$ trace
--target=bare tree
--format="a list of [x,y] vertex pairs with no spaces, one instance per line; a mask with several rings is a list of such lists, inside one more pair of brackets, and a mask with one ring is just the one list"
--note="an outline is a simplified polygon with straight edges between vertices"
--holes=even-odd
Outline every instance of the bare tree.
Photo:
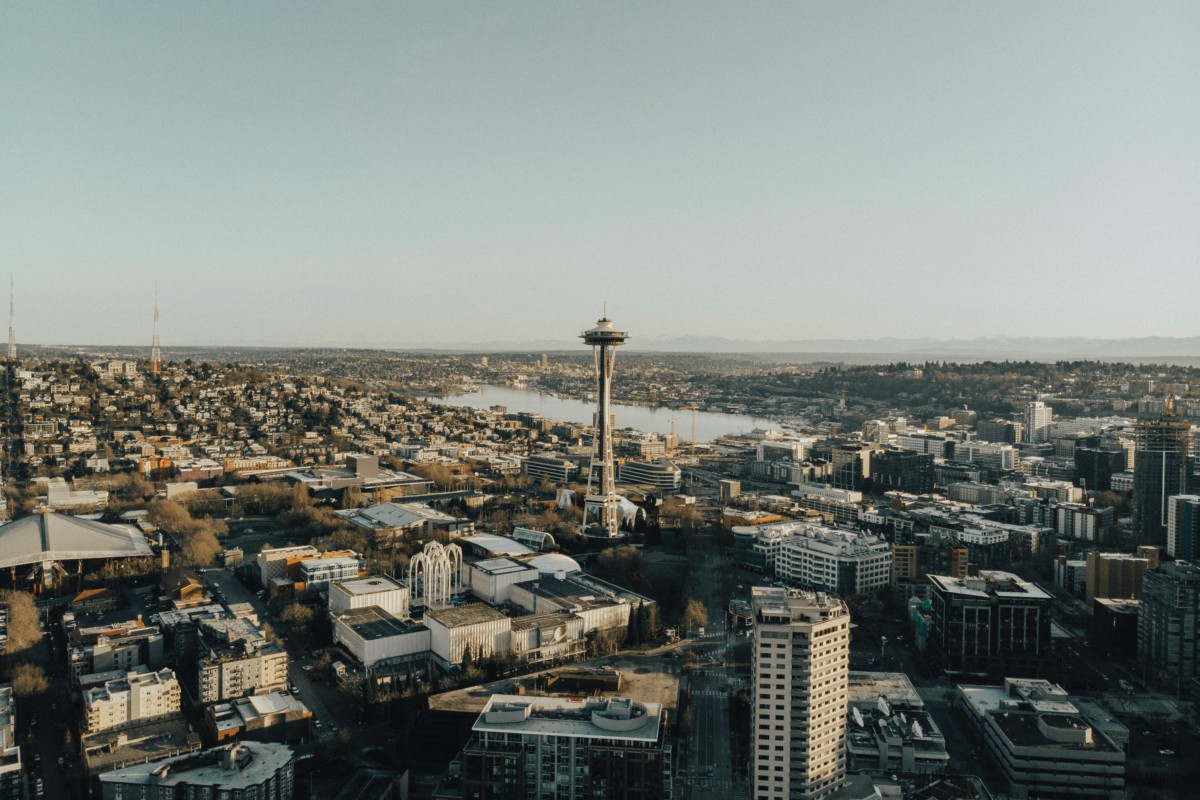
[[27,663],[17,665],[13,670],[11,679],[14,695],[18,697],[26,697],[43,693],[49,688],[49,680],[44,670],[38,665]]
[[690,631],[696,628],[704,626],[708,624],[708,613],[703,603],[699,600],[695,598],[689,598],[686,603],[682,614],[680,618],[680,627],[685,631]]
[[303,629],[311,622],[314,617],[314,612],[311,607],[299,602],[293,602],[282,609],[279,616],[281,621],[288,625],[298,629]]
[[150,522],[156,526],[172,534],[181,534],[193,523],[190,514],[185,505],[173,500],[154,500],[148,507],[148,517]]
[[33,596],[25,592],[14,590],[0,591],[0,604],[8,606],[8,626],[5,652],[9,654],[19,653],[32,647],[41,639],[42,634],[41,627]]
[[222,550],[222,546],[213,533],[205,527],[193,530],[181,537],[180,552],[180,561],[186,566],[203,566],[211,563]]

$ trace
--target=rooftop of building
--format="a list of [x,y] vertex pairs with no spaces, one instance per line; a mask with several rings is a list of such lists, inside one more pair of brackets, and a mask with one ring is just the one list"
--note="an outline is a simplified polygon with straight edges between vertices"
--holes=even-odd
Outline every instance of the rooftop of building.
[[562,578],[557,577],[557,573],[547,573],[543,572],[536,583],[523,584],[523,588],[540,597],[586,609],[630,602],[634,599],[643,599],[638,596],[590,576],[574,573]]
[[511,618],[513,630],[526,630],[537,628],[555,627],[573,619],[577,619],[576,615],[566,610],[559,610],[546,613],[532,614]]
[[907,708],[923,708],[923,701],[912,682],[904,672],[875,672],[853,671],[849,673],[848,696],[848,703],[853,704],[869,703],[874,704],[880,696],[886,697],[890,703],[905,704]]
[[197,621],[208,642],[214,646],[242,644],[254,645],[266,641],[264,631],[248,618],[235,618],[230,615],[222,613],[217,615],[209,615],[197,617]]
[[191,731],[189,723],[181,718],[170,718],[127,728],[117,731],[105,731],[84,736],[81,742],[89,772],[105,772],[122,764],[146,761],[156,761],[165,757],[197,749],[200,745],[199,735]]
[[784,549],[797,548],[832,555],[848,556],[890,552],[890,545],[884,538],[861,531],[847,531],[812,525],[813,530],[789,538],[783,543]]
[[282,691],[252,695],[235,699],[229,704],[237,715],[245,722],[251,722],[257,719],[278,714],[293,715],[303,715],[311,713],[307,706],[297,697],[290,692]]
[[[1189,582],[1200,580],[1200,565],[1187,561],[1176,560],[1178,561],[1163,563],[1158,570],[1158,575],[1170,577],[1175,580],[1181,580]],[[1153,574],[1148,572],[1147,574],[1152,581],[1154,578]]]
[[755,614],[759,621],[786,624],[790,622],[822,622],[835,618],[848,615],[847,607],[840,599],[824,592],[816,592],[806,590],[756,586],[751,588],[751,599]]
[[355,596],[368,595],[380,592],[408,589],[405,585],[391,577],[374,575],[369,577],[338,581],[333,584],[333,588],[339,590],[348,595]]
[[566,554],[555,552],[547,552],[520,559],[524,563],[536,569],[543,575],[570,575],[581,572],[581,568],[578,562]]
[[510,537],[487,533],[474,533],[459,538],[456,542],[465,548],[469,548],[480,555],[501,556],[512,556],[532,554],[536,552],[533,548]]
[[447,628],[451,628],[484,623],[508,619],[505,615],[491,607],[481,603],[472,603],[462,606],[426,610],[425,619],[432,619]]
[[[608,669],[608,659],[604,662],[583,662],[514,678],[510,678],[434,695],[429,698],[429,708],[434,711],[479,714],[493,695],[514,694],[519,691],[526,692],[528,696],[535,696],[538,686],[543,685],[543,676],[566,676],[589,668]],[[668,666],[639,660],[620,664],[621,684],[620,692],[624,695],[641,698],[644,702],[654,702],[669,710],[678,707],[680,676],[669,672]],[[599,689],[601,695],[613,694]]]
[[1093,602],[1102,606],[1111,613],[1133,615],[1135,618],[1139,612],[1141,603],[1140,600],[1124,598],[1098,598],[1093,598]]
[[174,670],[167,668],[158,671],[140,670],[129,672],[107,681],[102,686],[94,686],[82,692],[85,705],[110,698],[112,694],[129,691],[133,688],[154,685],[164,685],[170,683],[178,684]]
[[261,742],[242,742],[235,744],[166,759],[155,763],[141,764],[104,773],[99,776],[100,783],[142,784],[164,786],[187,784],[198,786],[216,786],[230,790],[261,784],[292,762],[294,756],[290,747],[280,744]]
[[454,522],[457,518],[421,503],[393,503],[389,502],[358,509],[348,509],[334,512],[339,516],[360,527],[370,530],[384,530],[409,527],[431,521],[438,522]]
[[297,545],[295,546],[273,548],[264,548],[258,555],[258,559],[262,561],[267,561],[284,560],[300,556],[311,555],[317,555],[320,551],[316,548],[309,545]]
[[997,710],[1014,709],[1025,703],[1034,710],[1051,713],[1077,713],[1078,709],[1071,702],[1068,693],[1059,685],[1040,679],[1007,678],[1004,686],[959,685],[958,690],[971,709],[979,715]]
[[680,468],[671,460],[666,458],[661,458],[650,460],[628,460],[621,466],[648,469],[670,473],[677,473],[681,472]]
[[878,698],[875,704],[852,705],[848,714],[847,741],[849,749],[878,754],[878,737],[901,742],[912,747],[926,757],[935,754],[948,761],[944,736],[931,715],[922,710],[903,707],[889,703],[883,698]]
[[1120,748],[1105,735],[1096,729],[1082,716],[1073,714],[1059,714],[1030,711],[989,711],[989,716],[1014,747],[1045,749],[1059,751],[1083,751],[1121,753]]
[[532,697],[515,695],[496,695],[491,698],[472,728],[475,733],[512,733],[558,737],[614,739],[654,743],[660,739],[664,720],[661,706],[656,703],[642,703],[626,698],[603,698]]
[[[1042,679],[1006,678],[1004,687],[969,685],[959,685],[958,690],[970,709],[980,718],[990,714],[999,722],[1014,714],[1045,715],[1071,717],[1079,716],[1104,735],[1097,740],[1108,739],[1108,745],[1101,743],[1092,747],[1111,748],[1113,742],[1128,742],[1130,730],[1096,700],[1069,695],[1061,686]],[[1014,726],[1010,739],[1015,744],[1036,740],[1026,730],[1028,725]]]
[[132,672],[137,673],[149,672],[150,668],[145,665],[137,665],[130,670],[118,669],[80,675],[77,682],[84,692],[91,688],[104,685],[112,681],[117,681],[123,679]]
[[383,610],[377,606],[368,606],[336,613],[336,618],[349,627],[360,637],[365,640],[373,640],[419,632],[427,629],[425,625],[408,620],[401,620]]
[[470,567],[487,575],[500,575],[524,572],[535,573],[536,568],[522,562],[509,558],[492,558],[471,562]]
[[197,606],[183,609],[165,610],[159,612],[159,624],[166,629],[174,628],[182,624],[194,622],[204,617],[213,616],[218,616],[224,613],[223,607],[218,604],[209,604],[211,605]]
[[358,569],[361,564],[360,560],[357,556],[347,555],[335,555],[331,556],[323,554],[322,556],[303,560],[299,562],[302,570],[307,571],[337,569],[341,568]]
[[1099,560],[1112,561],[1128,561],[1135,562],[1150,563],[1150,559],[1144,555],[1116,552],[1097,552],[1093,551],[1087,555],[1094,556]]
[[1020,598],[1042,600],[1050,600],[1050,595],[1035,585],[1012,573],[992,570],[981,570],[978,575],[964,578],[935,575],[928,576],[934,586],[946,592],[960,596],[979,598]]
[[73,642],[93,642],[102,636],[111,638],[148,629],[139,614],[130,615],[129,609],[119,609],[95,614],[64,614],[63,621]]

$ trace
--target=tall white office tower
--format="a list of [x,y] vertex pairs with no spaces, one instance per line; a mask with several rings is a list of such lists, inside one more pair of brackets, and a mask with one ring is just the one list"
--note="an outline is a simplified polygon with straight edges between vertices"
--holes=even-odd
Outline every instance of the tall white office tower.
[[1024,426],[1025,442],[1036,443],[1049,441],[1053,416],[1053,409],[1041,401],[1031,401],[1026,404]]
[[843,786],[846,774],[846,735],[848,702],[850,615],[844,602],[825,593],[756,586],[752,590],[754,629],[752,656],[753,710],[752,734],[751,797],[760,800],[820,800]]

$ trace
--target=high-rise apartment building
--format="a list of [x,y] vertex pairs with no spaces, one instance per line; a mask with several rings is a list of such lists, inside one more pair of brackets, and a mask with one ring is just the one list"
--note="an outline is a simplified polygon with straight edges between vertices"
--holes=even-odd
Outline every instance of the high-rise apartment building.
[[930,575],[932,614],[929,641],[948,672],[1000,675],[1035,675],[1050,666],[1052,659],[1050,643],[1051,597],[1037,586],[1006,572],[981,570],[978,576],[959,578]]
[[1136,453],[1134,473],[1133,519],[1135,540],[1138,544],[1167,545],[1168,501],[1171,496],[1185,494],[1190,492],[1194,462],[1192,424],[1176,417],[1173,398],[1169,398],[1164,412],[1158,419],[1139,422],[1136,427]]
[[977,433],[978,439],[985,442],[1014,444],[1023,440],[1024,423],[998,419],[992,420],[980,420],[977,424]]
[[825,594],[776,588],[753,587],[752,602],[755,622],[752,655],[753,698],[751,796],[757,800],[818,800],[829,795],[843,785],[846,775],[845,735],[848,704],[850,614],[843,601]]
[[0,800],[19,800],[24,797],[22,782],[22,766],[21,753],[16,734],[15,705],[13,692],[11,684],[2,684],[0,688]]
[[876,491],[884,491],[895,490],[917,494],[932,492],[934,484],[934,455],[927,453],[917,453],[898,450],[886,450],[874,454],[871,459],[871,479]]
[[844,531],[815,525],[803,529],[783,544],[775,564],[776,575],[793,586],[842,594],[852,594],[879,590],[887,586],[891,578],[892,550],[886,539],[868,533]]
[[1126,470],[1126,452],[1122,447],[1111,446],[1104,448],[1083,447],[1076,448],[1073,455],[1075,467],[1074,478],[1076,483],[1090,491],[1104,492],[1111,489],[1113,474]]
[[1026,404],[1024,424],[1024,441],[1031,443],[1036,443],[1049,441],[1053,414],[1053,409],[1041,401],[1031,401]]
[[181,707],[181,696],[180,685],[173,671],[168,668],[157,672],[130,672],[123,678],[107,681],[104,685],[88,689],[83,694],[86,727],[89,732],[101,731],[178,714]]
[[1149,569],[1153,569],[1149,558],[1122,553],[1107,553],[1091,550],[1087,555],[1086,564],[1085,599],[1089,604],[1096,598],[1136,599],[1142,590],[1144,573]]
[[1200,567],[1187,562],[1164,563],[1159,570],[1144,572],[1138,623],[1138,654],[1156,682],[1177,691],[1200,673]]
[[642,703],[626,698],[576,698],[493,695],[473,726],[471,738],[462,754],[462,797],[466,800],[558,800],[562,798],[594,798],[598,800],[652,800],[672,796],[672,764],[665,712],[658,703]]
[[1167,537],[1166,547],[1168,554],[1177,559],[1189,561],[1195,561],[1200,555],[1200,495],[1175,495],[1168,498]]

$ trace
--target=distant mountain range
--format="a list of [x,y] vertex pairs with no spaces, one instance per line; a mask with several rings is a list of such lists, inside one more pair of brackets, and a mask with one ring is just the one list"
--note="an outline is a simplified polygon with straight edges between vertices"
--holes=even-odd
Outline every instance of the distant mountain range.
[[[754,340],[707,336],[682,336],[666,338],[632,337],[628,344],[630,351],[672,353],[761,355],[776,361],[840,361],[861,364],[929,360],[983,361],[988,360],[1023,360],[1050,361],[1059,359],[1124,360],[1143,363],[1160,361],[1200,366],[1200,337],[1143,337],[1116,339],[1073,337],[982,337],[971,339],[914,338]],[[376,342],[277,343],[273,342],[211,343],[168,347],[163,350],[174,353],[190,350],[303,350],[307,349],[419,351],[451,353],[540,352],[583,352],[583,343],[572,339],[553,339],[408,343],[404,345]],[[88,351],[128,351],[131,346],[83,347]],[[62,345],[41,345],[49,349],[72,349]]]
[[1200,357],[1200,336],[1179,338],[1163,337],[1144,337],[1120,339],[1099,339],[1079,337],[1044,338],[1034,337],[982,337],[971,339],[898,338],[864,339],[823,339],[762,341],[738,340],[716,337],[685,336],[676,338],[641,342],[642,349],[695,352],[823,353],[916,355],[934,353],[1006,358],[1025,357],[1071,357],[1094,358],[1169,356],[1174,357]]
[[[683,336],[667,338],[630,338],[629,347],[640,351],[741,354],[866,355],[891,356],[902,361],[906,357],[957,357],[974,359],[1044,359],[1200,358],[1200,337],[1143,337],[1119,339],[1102,339],[1079,337],[982,337],[971,339],[900,338],[844,339],[754,340],[707,336]],[[421,345],[422,349],[477,352],[488,351],[557,351],[578,349],[581,345],[576,341],[543,340],[527,341],[468,342]]]

